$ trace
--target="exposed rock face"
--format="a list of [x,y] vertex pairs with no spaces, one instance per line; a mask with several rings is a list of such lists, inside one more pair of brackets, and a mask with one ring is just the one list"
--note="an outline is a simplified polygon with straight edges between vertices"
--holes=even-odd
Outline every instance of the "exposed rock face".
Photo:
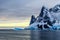
[[60,5],[55,5],[54,7],[49,9],[49,11],[55,12],[57,12],[55,13],[60,12]]
[[31,17],[30,25],[34,23],[36,20],[35,16],[33,14]]
[[38,17],[38,22],[42,21],[40,20],[46,21],[44,20],[49,20],[50,19],[48,15],[48,9],[47,8],[43,6],[41,10],[41,12]]

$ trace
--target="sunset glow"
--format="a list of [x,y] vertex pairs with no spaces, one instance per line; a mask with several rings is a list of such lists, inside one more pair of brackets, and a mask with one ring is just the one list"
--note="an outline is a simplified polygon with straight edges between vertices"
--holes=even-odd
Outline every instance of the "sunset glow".
[[27,27],[29,24],[30,19],[29,21],[29,19],[25,20],[11,20],[11,19],[7,21],[5,20],[6,21],[1,21],[0,23],[0,27]]
[[0,23],[0,27],[25,27],[29,25],[29,22],[25,22],[21,23]]

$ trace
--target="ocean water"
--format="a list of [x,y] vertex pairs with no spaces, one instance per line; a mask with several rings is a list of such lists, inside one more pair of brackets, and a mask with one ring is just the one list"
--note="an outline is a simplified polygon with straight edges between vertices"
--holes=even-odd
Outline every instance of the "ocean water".
[[0,30],[0,40],[60,40],[60,30],[47,31],[46,29],[46,31],[42,30],[43,31],[39,30],[18,30],[20,31],[16,30],[18,31],[14,30]]
[[0,40],[30,40],[30,31],[28,30],[23,30],[19,31],[13,30],[0,30]]

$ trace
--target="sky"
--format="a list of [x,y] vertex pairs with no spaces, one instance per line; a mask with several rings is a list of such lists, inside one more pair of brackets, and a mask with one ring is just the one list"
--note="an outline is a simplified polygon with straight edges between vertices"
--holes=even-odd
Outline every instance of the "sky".
[[13,26],[16,27],[20,26],[21,27],[25,27],[29,26],[30,18],[31,20],[31,15],[35,15],[35,16],[39,15],[40,11],[42,6],[46,6],[48,8],[54,7],[56,4],[60,4],[60,0],[0,0],[0,27],[4,27],[4,26],[8,27],[9,25],[9,27]]

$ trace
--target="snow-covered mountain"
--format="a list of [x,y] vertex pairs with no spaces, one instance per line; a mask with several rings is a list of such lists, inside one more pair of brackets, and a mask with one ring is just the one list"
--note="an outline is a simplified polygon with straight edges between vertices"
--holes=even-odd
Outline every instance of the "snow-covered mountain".
[[44,6],[41,8],[41,10],[40,14],[36,17],[33,15],[31,16],[31,20],[29,26],[26,28],[23,29],[31,30],[29,29],[34,30],[38,29],[41,30],[47,30],[45,29],[51,30],[55,30],[60,29],[59,14],[60,14],[60,5],[58,5],[54,6],[54,7],[49,9]]
[[[30,29],[34,28],[32,29],[41,29],[45,30],[46,29],[50,29],[55,30],[56,29],[60,29],[60,23],[56,22],[59,20],[55,18],[53,14],[55,14],[56,12],[56,14],[60,13],[60,5],[57,5],[52,8],[48,9],[47,8],[43,6],[39,15],[35,18],[35,15],[33,19],[32,17],[30,23],[33,23],[31,24],[30,24],[28,28]],[[33,20],[34,18],[34,22]]]

